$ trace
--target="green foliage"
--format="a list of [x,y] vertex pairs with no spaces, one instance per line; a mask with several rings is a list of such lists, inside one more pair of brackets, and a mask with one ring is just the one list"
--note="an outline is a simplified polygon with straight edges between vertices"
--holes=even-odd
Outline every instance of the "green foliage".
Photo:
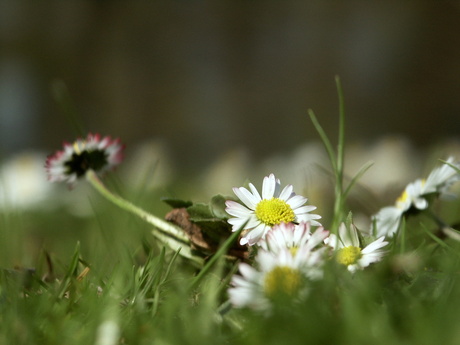
[[[77,216],[62,208],[37,212],[5,212],[0,214],[0,239],[3,247],[0,256],[0,344],[93,344],[100,345],[123,344],[229,344],[253,345],[288,344],[402,344],[458,344],[460,315],[460,243],[454,239],[458,232],[429,217],[403,217],[398,235],[393,239],[387,256],[380,262],[352,275],[333,259],[326,261],[323,278],[310,283],[308,296],[300,302],[276,304],[269,313],[233,308],[228,301],[227,290],[232,276],[247,253],[234,245],[245,226],[233,233],[229,225],[224,202],[231,198],[221,195],[213,196],[209,203],[197,203],[170,198],[162,199],[173,208],[166,221],[113,194],[99,180],[93,179],[92,184],[110,203],[91,197],[92,216]],[[344,128],[344,104],[340,83],[337,78],[340,116],[337,151],[310,110],[310,116],[328,152],[336,182],[333,228],[344,222],[347,227],[352,227],[352,214],[346,210],[345,201],[350,191],[371,164],[365,165],[347,186],[343,186]],[[454,204],[445,212],[458,215],[458,205]],[[65,90],[56,89],[63,98]]]

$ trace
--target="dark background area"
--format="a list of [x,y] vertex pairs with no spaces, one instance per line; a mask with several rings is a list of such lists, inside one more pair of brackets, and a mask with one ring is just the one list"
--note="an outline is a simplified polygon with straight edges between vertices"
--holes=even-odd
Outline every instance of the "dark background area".
[[334,77],[340,75],[346,99],[348,141],[370,142],[389,134],[403,135],[420,148],[432,145],[445,138],[458,137],[460,108],[460,6],[458,1],[367,2],[363,1],[203,2],[199,1],[149,2],[38,2],[7,1],[0,4],[0,158],[30,148],[55,151],[63,140],[73,140],[79,131],[53,97],[53,86],[65,84],[74,105],[79,125],[93,132],[120,137],[130,147],[147,139],[154,138],[165,142],[183,170],[208,164],[224,152],[236,147],[245,147],[255,157],[267,157],[274,153],[288,152],[300,144],[318,138],[306,112],[311,107],[331,137],[336,133],[338,108]]

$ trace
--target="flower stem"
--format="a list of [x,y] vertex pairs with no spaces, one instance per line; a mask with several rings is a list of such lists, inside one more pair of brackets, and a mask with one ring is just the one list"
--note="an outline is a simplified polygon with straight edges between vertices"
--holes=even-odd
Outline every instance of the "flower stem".
[[128,201],[108,190],[93,170],[88,170],[86,174],[86,178],[91,185],[103,196],[117,206],[139,217],[145,221],[153,225],[157,230],[182,242],[187,245],[189,245],[190,241],[181,228],[173,224],[155,216],[149,213]]
[[345,141],[345,110],[343,92],[341,85],[340,78],[336,75],[336,85],[339,102],[339,130],[337,148],[335,179],[335,192],[334,215],[333,222],[331,226],[331,230],[333,233],[337,233],[339,224],[343,221],[344,215],[344,209],[345,195],[343,189],[344,163]]

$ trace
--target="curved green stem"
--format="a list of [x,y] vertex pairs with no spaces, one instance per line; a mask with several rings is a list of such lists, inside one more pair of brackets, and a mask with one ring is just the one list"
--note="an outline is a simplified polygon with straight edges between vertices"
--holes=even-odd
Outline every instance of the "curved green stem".
[[106,188],[106,187],[98,177],[94,171],[90,170],[86,172],[86,178],[91,185],[103,196],[114,204],[123,209],[139,217],[145,221],[153,225],[156,229],[188,245],[190,244],[190,241],[181,228],[173,224],[155,216],[149,213],[128,201],[119,196],[114,194]]

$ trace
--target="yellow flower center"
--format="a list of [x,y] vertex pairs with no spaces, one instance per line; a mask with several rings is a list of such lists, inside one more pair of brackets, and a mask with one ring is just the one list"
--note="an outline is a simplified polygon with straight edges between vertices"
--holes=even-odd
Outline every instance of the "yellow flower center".
[[298,251],[298,247],[296,246],[292,246],[294,247],[289,247],[289,250],[292,256],[295,257],[295,255],[296,255]]
[[406,190],[404,190],[404,192],[400,195],[396,201],[396,205],[398,205],[402,204],[406,202],[408,198],[408,194]]
[[361,248],[353,246],[349,246],[343,248],[338,251],[337,256],[336,258],[339,263],[347,266],[350,265],[355,264],[362,256],[361,252]]
[[271,199],[264,199],[260,201],[257,205],[255,210],[255,214],[260,221],[267,225],[271,227],[275,225],[283,222],[287,223],[291,222],[295,220],[295,216],[294,212],[290,206],[285,201],[278,198],[273,198]]
[[[396,203],[396,207],[403,209],[407,206],[405,205],[410,198],[410,196],[406,188],[401,195],[397,198]],[[427,180],[423,179],[421,181],[420,187],[422,187],[425,185],[426,181]]]
[[284,296],[293,297],[297,295],[301,287],[302,281],[301,271],[287,266],[277,266],[271,271],[267,273],[264,282],[264,292],[267,297],[272,298],[279,296]]
[[[80,149],[79,142],[75,141],[77,142],[72,143],[74,144],[72,145],[76,154],[79,155],[82,153],[82,150]],[[81,145],[83,150],[84,150],[86,145],[86,141],[80,142]]]

